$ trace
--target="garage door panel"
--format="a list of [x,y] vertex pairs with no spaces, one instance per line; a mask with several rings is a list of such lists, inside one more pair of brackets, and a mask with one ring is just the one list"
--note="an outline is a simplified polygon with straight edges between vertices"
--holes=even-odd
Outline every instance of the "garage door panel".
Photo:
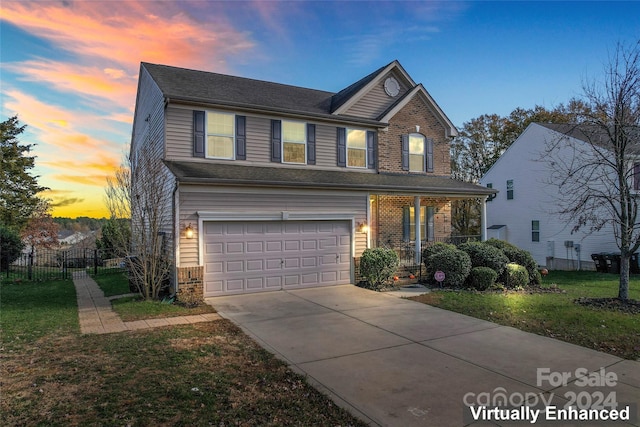
[[265,290],[350,283],[351,275],[351,223],[346,221],[267,221],[263,222],[204,222],[205,296],[209,296]]

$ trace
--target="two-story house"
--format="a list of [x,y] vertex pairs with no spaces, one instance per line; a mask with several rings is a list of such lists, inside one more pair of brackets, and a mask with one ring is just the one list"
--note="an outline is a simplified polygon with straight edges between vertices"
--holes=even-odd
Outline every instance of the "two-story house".
[[[482,177],[479,183],[499,191],[496,197],[492,197],[486,205],[487,237],[505,240],[530,252],[540,266],[561,270],[592,270],[596,268],[590,254],[605,252],[619,252],[612,226],[608,224],[599,230],[589,230],[587,226],[577,232],[573,232],[574,224],[569,223],[557,214],[559,207],[558,186],[551,182],[552,170],[549,163],[570,164],[578,152],[589,148],[589,131],[581,126],[566,124],[531,123],[525,130]],[[557,147],[550,158],[548,148],[551,144]]]
[[[461,198],[485,198],[496,191],[450,179],[449,141],[458,131],[421,84],[416,84],[396,60],[337,93],[148,63],[141,63],[130,156],[134,165],[143,156],[153,156],[166,165],[165,199],[171,213],[164,231],[175,269],[173,281],[179,292],[194,292],[206,296],[316,286],[354,283],[354,260],[367,248],[383,245],[396,248],[410,243],[418,261],[421,245],[450,236],[450,201]],[[144,178],[134,174],[136,191],[144,192]]]

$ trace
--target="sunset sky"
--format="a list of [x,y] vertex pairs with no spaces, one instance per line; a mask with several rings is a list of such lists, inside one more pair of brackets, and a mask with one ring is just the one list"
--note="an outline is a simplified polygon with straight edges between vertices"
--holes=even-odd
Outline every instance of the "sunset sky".
[[598,77],[607,58],[617,42],[630,43],[640,38],[640,2],[453,2],[241,1],[60,0],[19,1],[3,0],[0,5],[1,45],[1,121],[15,114],[29,127],[21,139],[24,144],[35,144],[36,171],[41,184],[52,189],[43,195],[53,200],[54,216],[107,216],[103,197],[106,179],[120,163],[130,140],[139,64],[143,61],[217,72],[336,92],[397,58],[416,82],[422,83],[457,126],[484,113],[507,114],[517,107],[554,106],[580,94],[584,78]]

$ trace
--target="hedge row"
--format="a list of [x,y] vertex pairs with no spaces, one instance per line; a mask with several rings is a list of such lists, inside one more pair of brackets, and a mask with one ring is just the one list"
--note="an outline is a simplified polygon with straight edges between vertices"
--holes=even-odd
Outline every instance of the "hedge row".
[[442,283],[443,286],[452,287],[461,287],[465,286],[480,290],[486,290],[498,282],[507,288],[520,288],[541,283],[541,276],[537,268],[537,264],[529,252],[521,249],[507,242],[496,239],[491,239],[484,242],[469,242],[456,246],[444,243],[436,243],[424,249],[423,257],[428,277],[432,284],[436,284],[434,277],[435,271],[441,271],[445,273],[445,279]]

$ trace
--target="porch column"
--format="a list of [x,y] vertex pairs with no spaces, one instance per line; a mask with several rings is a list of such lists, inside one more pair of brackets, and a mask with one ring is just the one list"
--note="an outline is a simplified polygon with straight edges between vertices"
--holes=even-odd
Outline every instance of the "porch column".
[[487,215],[486,208],[486,204],[488,197],[489,196],[484,196],[482,200],[481,206],[480,225],[481,241],[486,241],[487,239],[487,221],[486,219]]
[[420,196],[415,196],[414,200],[415,234],[415,252],[414,256],[415,264],[419,266],[421,259],[421,233]]

